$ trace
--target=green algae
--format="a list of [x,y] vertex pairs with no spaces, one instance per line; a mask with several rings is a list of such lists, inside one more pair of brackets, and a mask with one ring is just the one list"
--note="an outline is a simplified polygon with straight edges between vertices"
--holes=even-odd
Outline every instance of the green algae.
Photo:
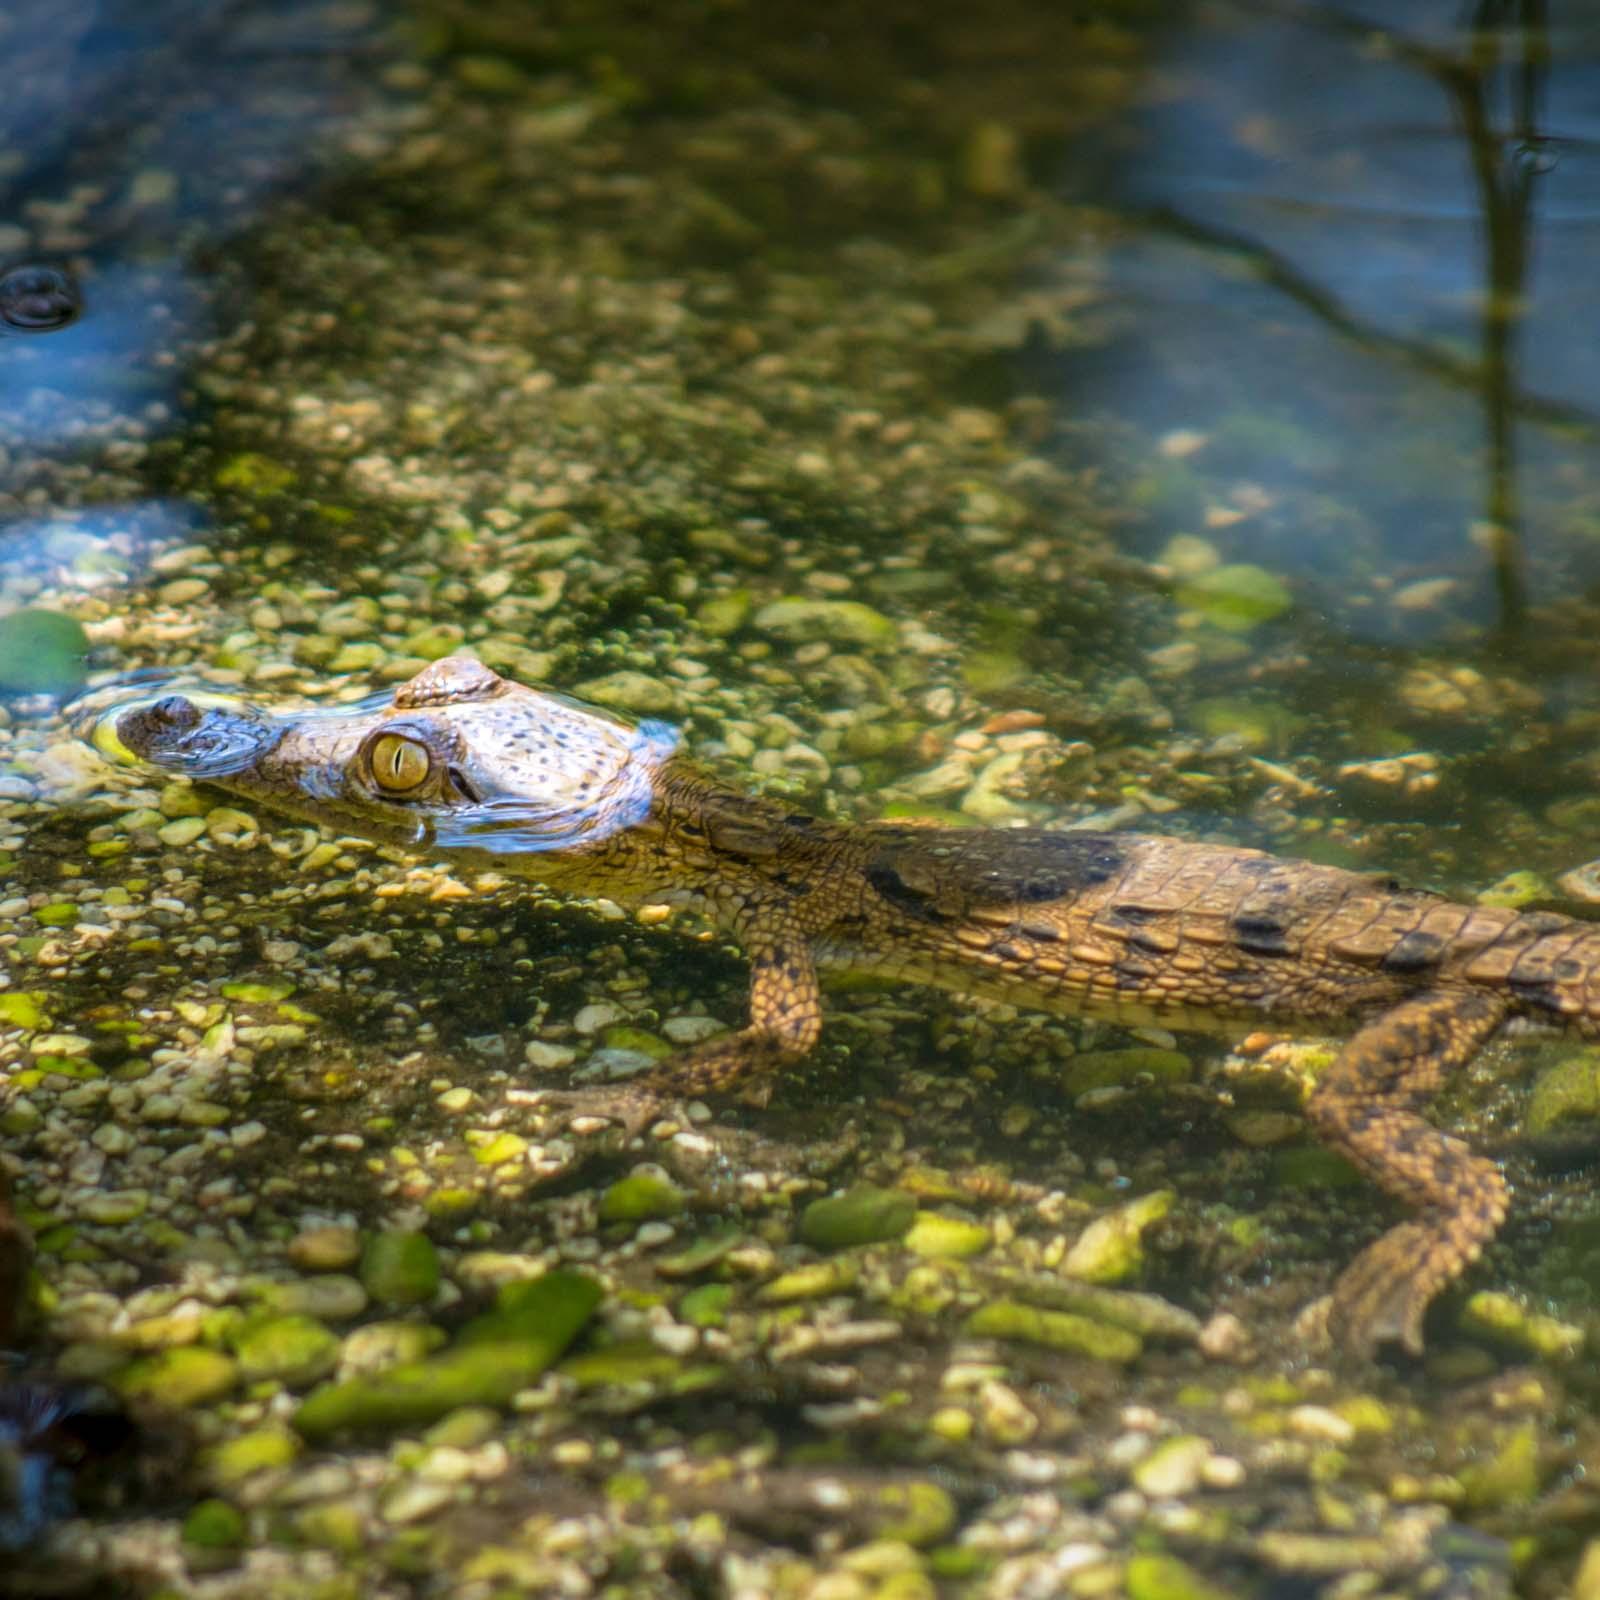
[[91,646],[82,624],[72,616],[48,610],[28,608],[0,615],[0,690],[21,694],[67,695],[81,689],[86,681],[86,662]]
[[327,1376],[339,1362],[340,1339],[314,1318],[299,1314],[248,1321],[235,1331],[229,1341],[244,1381],[276,1380],[291,1388],[304,1386]]
[[495,1309],[467,1324],[451,1349],[421,1360],[401,1363],[376,1374],[325,1385],[309,1395],[293,1415],[293,1427],[312,1440],[347,1429],[401,1429],[431,1423],[464,1406],[502,1406],[558,1358],[594,1312],[602,1295],[599,1283],[585,1275],[556,1270],[502,1289]]
[[675,1216],[682,1212],[686,1203],[684,1193],[663,1174],[636,1171],[610,1185],[599,1198],[598,1219],[604,1223],[633,1223]]
[[1091,1283],[1111,1284],[1125,1281],[1141,1272],[1144,1261],[1143,1236],[1146,1229],[1168,1214],[1177,1196],[1172,1190],[1158,1190],[1135,1199],[1090,1223],[1070,1248],[1061,1266],[1064,1273]]
[[124,1398],[179,1409],[204,1405],[231,1392],[241,1375],[236,1361],[224,1353],[200,1347],[181,1347],[163,1350],[134,1361],[113,1377],[113,1385]]
[[1281,580],[1257,565],[1246,564],[1222,565],[1186,578],[1176,588],[1177,602],[1225,632],[1244,633],[1286,612],[1293,603],[1292,596]]
[[815,1201],[806,1207],[799,1220],[798,1238],[815,1249],[835,1250],[895,1239],[907,1232],[916,1217],[916,1199],[898,1190],[890,1190],[862,1184],[840,1194]]
[[426,1235],[415,1231],[391,1230],[370,1236],[364,1247],[359,1268],[360,1280],[367,1293],[380,1304],[404,1306],[426,1303],[437,1293],[441,1279],[441,1269],[437,1249]]
[[1188,1057],[1178,1051],[1151,1047],[1081,1052],[1069,1058],[1065,1065],[1063,1082],[1066,1092],[1074,1097],[1107,1087],[1131,1085],[1142,1079],[1158,1084],[1186,1083],[1192,1077],[1192,1066]]
[[966,1320],[963,1331],[969,1336],[1013,1339],[1121,1365],[1138,1359],[1144,1344],[1136,1333],[1069,1312],[1050,1311],[1003,1299],[978,1308]]

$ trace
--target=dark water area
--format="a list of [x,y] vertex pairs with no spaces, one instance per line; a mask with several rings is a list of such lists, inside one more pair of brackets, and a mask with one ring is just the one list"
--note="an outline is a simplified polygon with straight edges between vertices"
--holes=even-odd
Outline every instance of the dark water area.
[[[293,0],[25,0],[0,11],[0,1286],[11,1382],[0,1382],[0,1593],[320,1597],[544,1594],[878,1600],[1600,1594],[1596,1067],[1584,1043],[1495,1041],[1448,1076],[1436,1117],[1510,1178],[1506,1225],[1429,1314],[1425,1352],[1347,1361],[1301,1316],[1402,1209],[1316,1141],[1303,1108],[1337,1051],[1272,1010],[1244,1041],[1045,1015],[845,973],[825,995],[822,1043],[746,1103],[718,1095],[637,1137],[555,1120],[546,1092],[595,1089],[746,1023],[749,951],[671,903],[571,902],[448,857],[448,831],[393,850],[143,768],[71,696],[188,695],[361,713],[455,652],[612,712],[801,814],[993,828],[993,872],[944,882],[904,829],[897,905],[941,926],[1011,872],[1002,830],[1037,825],[1245,845],[1437,888],[1467,904],[1594,917],[1600,898],[1600,369],[1592,268],[1600,238],[1600,22],[1578,3],[821,4]],[[1285,930],[1254,917],[1228,935],[1279,949]]]

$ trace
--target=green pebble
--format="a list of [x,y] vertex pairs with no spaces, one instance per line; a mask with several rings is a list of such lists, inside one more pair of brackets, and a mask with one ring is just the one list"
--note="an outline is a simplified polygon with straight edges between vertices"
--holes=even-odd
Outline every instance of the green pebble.
[[288,999],[295,991],[295,984],[288,982],[229,982],[221,985],[220,992],[223,997],[247,1003],[275,1003]]
[[468,1324],[454,1349],[424,1360],[402,1364],[376,1375],[325,1385],[311,1393],[292,1418],[295,1429],[315,1439],[346,1428],[400,1429],[430,1423],[464,1406],[500,1406],[554,1362],[592,1315],[603,1293],[597,1281],[580,1274],[554,1270],[532,1280],[506,1286],[497,1298],[497,1309]]
[[527,1138],[509,1131],[493,1133],[469,1130],[466,1135],[466,1141],[472,1151],[473,1159],[481,1166],[495,1166],[521,1160],[526,1154],[528,1147]]
[[990,1247],[993,1237],[989,1229],[981,1225],[929,1211],[920,1211],[904,1237],[905,1246],[917,1255],[933,1258],[963,1258],[980,1254]]
[[610,1185],[599,1199],[598,1217],[602,1223],[632,1223],[675,1216],[683,1210],[685,1202],[684,1194],[663,1175],[636,1172]]
[[80,1215],[87,1221],[102,1226],[121,1226],[142,1216],[149,1207],[149,1193],[141,1190],[124,1191],[103,1191],[92,1194],[83,1201],[79,1208]]
[[352,1556],[361,1550],[366,1540],[368,1518],[361,1508],[347,1501],[335,1501],[309,1506],[295,1514],[293,1524],[296,1535],[309,1546]]
[[496,1436],[501,1430],[502,1420],[498,1412],[488,1407],[467,1406],[448,1414],[426,1432],[424,1442],[431,1447],[449,1447],[465,1450],[476,1449]]
[[205,833],[205,818],[198,816],[184,816],[165,823],[156,830],[158,838],[166,845],[177,848],[187,846]]
[[578,684],[575,692],[582,698],[631,715],[679,715],[683,708],[679,693],[670,683],[638,671],[623,670]]
[[0,690],[23,694],[65,695],[81,689],[86,681],[85,665],[91,646],[83,626],[72,616],[43,609],[20,609],[0,617]]
[[801,1215],[797,1234],[803,1242],[817,1249],[832,1250],[895,1239],[906,1233],[914,1221],[917,1209],[915,1199],[904,1192],[858,1184],[843,1194],[813,1201]]
[[80,909],[74,902],[53,902],[40,907],[32,914],[41,925],[63,927],[76,925],[80,916]]
[[232,1344],[242,1377],[248,1382],[275,1380],[289,1387],[301,1387],[326,1377],[339,1362],[340,1339],[315,1319],[307,1316],[283,1316],[246,1324],[233,1337]]
[[36,1030],[48,1026],[50,1018],[39,1002],[43,997],[30,992],[18,991],[0,992],[0,1024],[32,1030]]
[[823,1297],[850,1289],[855,1285],[858,1275],[858,1266],[852,1257],[840,1257],[833,1260],[810,1264],[784,1273],[762,1285],[757,1292],[757,1299],[767,1303],[782,1303]]
[[700,1285],[684,1294],[677,1306],[677,1314],[680,1320],[691,1326],[701,1328],[721,1327],[725,1324],[727,1312],[733,1300],[734,1292],[731,1285],[713,1283]]
[[247,1532],[246,1520],[241,1512],[228,1502],[218,1499],[208,1499],[197,1504],[185,1518],[182,1529],[183,1543],[203,1548],[237,1549],[245,1543]]
[[1512,872],[1480,892],[1476,898],[1478,903],[1487,906],[1517,909],[1532,902],[1556,898],[1556,891],[1551,883],[1541,875],[1530,870]]
[[973,1274],[978,1284],[997,1296],[1016,1298],[1033,1305],[1070,1312],[1134,1332],[1141,1337],[1190,1342],[1199,1336],[1201,1321],[1192,1313],[1153,1294],[1112,1288],[1054,1274],[985,1264]]
[[1217,697],[1196,702],[1191,713],[1195,723],[1209,739],[1230,738],[1249,751],[1283,749],[1306,720],[1275,701],[1240,697]]
[[444,1331],[429,1323],[393,1321],[367,1323],[348,1334],[343,1342],[343,1359],[348,1369],[369,1376],[399,1365],[420,1361],[438,1350],[448,1341]]
[[1073,1098],[1102,1088],[1130,1085],[1143,1076],[1159,1084],[1185,1083],[1193,1076],[1190,1060],[1181,1052],[1151,1047],[1083,1052],[1068,1059],[1065,1066],[1064,1087]]
[[151,1402],[169,1410],[203,1405],[221,1398],[231,1391],[239,1377],[237,1362],[223,1353],[199,1347],[183,1347],[159,1352],[136,1360],[115,1376],[112,1384],[123,1397],[131,1401]]
[[949,1536],[957,1523],[957,1509],[949,1493],[937,1484],[923,1479],[883,1485],[873,1491],[873,1506],[869,1514],[875,1536],[880,1539],[901,1541],[918,1549],[938,1543]]
[[616,1345],[570,1358],[560,1364],[560,1374],[573,1380],[582,1389],[610,1386],[657,1385],[666,1384],[686,1371],[684,1359],[647,1342],[636,1342]]
[[1238,1600],[1234,1592],[1211,1583],[1178,1557],[1158,1554],[1132,1555],[1125,1568],[1123,1581],[1126,1600]]
[[433,661],[452,654],[460,649],[465,636],[462,628],[455,624],[439,624],[416,632],[406,638],[404,647],[407,652],[426,661]]
[[823,641],[867,648],[892,648],[898,643],[898,627],[889,617],[859,601],[817,599],[806,597],[786,597],[770,603],[755,614],[751,622],[755,628],[795,642]]
[[1478,1291],[1470,1296],[1462,1312],[1461,1325],[1464,1332],[1480,1335],[1538,1358],[1560,1362],[1573,1360],[1582,1353],[1585,1341],[1582,1328],[1550,1316],[1531,1312],[1507,1294],[1491,1291]]
[[998,1301],[979,1308],[968,1317],[964,1331],[970,1336],[1012,1339],[1125,1365],[1137,1359],[1143,1350],[1142,1340],[1134,1333],[1067,1312],[1048,1311],[1011,1301]]
[[1176,1196],[1172,1190],[1158,1190],[1133,1200],[1089,1224],[1072,1246],[1062,1264],[1063,1274],[1092,1283],[1118,1283],[1133,1277],[1142,1269],[1144,1257],[1142,1235],[1145,1229],[1169,1213]]
[[366,1244],[359,1269],[362,1284],[375,1301],[391,1305],[417,1305],[430,1300],[438,1292],[441,1276],[438,1252],[426,1234],[409,1231],[389,1231],[374,1235]]
[[1458,1472],[1466,1505],[1479,1510],[1497,1510],[1528,1505],[1537,1497],[1540,1485],[1539,1448],[1539,1425],[1531,1420],[1506,1428],[1490,1450],[1477,1449],[1474,1459]]
[[289,1465],[300,1453],[302,1446],[298,1436],[282,1427],[266,1426],[227,1439],[208,1452],[204,1459],[206,1477],[211,1484],[222,1489],[235,1487],[257,1473]]
[[292,468],[261,453],[246,451],[231,456],[216,469],[212,479],[217,488],[236,490],[247,495],[264,496],[282,494],[296,483],[296,474]]
[[369,1296],[362,1284],[347,1274],[328,1272],[288,1281],[261,1284],[257,1290],[262,1308],[281,1315],[304,1315],[326,1322],[349,1321],[363,1313],[369,1305]]
[[695,613],[694,620],[700,631],[712,637],[721,638],[737,632],[749,618],[753,607],[753,599],[749,589],[737,589],[727,593],[713,596],[702,602]]
[[673,1254],[657,1257],[654,1268],[660,1276],[673,1279],[693,1276],[709,1269],[718,1263],[746,1237],[744,1230],[736,1225],[727,1225],[694,1240],[683,1249]]
[[1526,1132],[1532,1135],[1544,1134],[1564,1122],[1590,1120],[1600,1115],[1600,1051],[1584,1050],[1539,1072],[1535,1080],[1524,1120]]
[[631,1050],[660,1060],[675,1054],[675,1047],[666,1040],[657,1035],[642,1029],[625,1026],[606,1028],[601,1037],[601,1043],[608,1048]]
[[1213,625],[1228,632],[1245,632],[1284,613],[1292,604],[1292,595],[1279,579],[1259,566],[1247,564],[1233,564],[1220,566],[1185,579],[1177,586],[1176,599],[1181,606],[1198,614]]

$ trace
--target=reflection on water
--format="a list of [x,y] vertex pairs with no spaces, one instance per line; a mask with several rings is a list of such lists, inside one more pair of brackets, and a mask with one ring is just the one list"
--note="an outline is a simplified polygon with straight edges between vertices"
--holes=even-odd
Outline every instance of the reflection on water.
[[[1223,507],[1210,520],[1232,553],[1323,578],[1324,603],[1364,633],[1424,635],[1463,613],[1515,624],[1534,595],[1600,574],[1600,558],[1560,537],[1548,483],[1586,479],[1600,386],[1588,300],[1600,220],[1600,113],[1592,91],[1600,29],[1548,28],[1537,0],[1469,7],[1414,0],[1371,14],[1338,5],[1224,5],[1208,9],[1204,25],[1173,32],[1116,165],[1115,188],[1149,225],[1123,247],[1120,285],[1134,333],[1074,375],[1115,408],[1141,418],[1155,433],[1194,429],[1205,446],[1189,463]],[[1420,581],[1446,606],[1394,606],[1383,594]]]
[[267,200],[337,155],[344,129],[377,103],[371,80],[377,12],[367,4],[232,4],[198,9],[172,0],[27,0],[0,13],[5,82],[0,111],[0,334],[50,336],[0,338],[0,622],[55,572],[72,589],[127,584],[143,572],[153,550],[197,535],[206,522],[201,509],[174,504],[148,470],[150,445],[188,419],[183,389],[191,351],[213,331],[212,286],[197,264],[206,248],[254,220]]

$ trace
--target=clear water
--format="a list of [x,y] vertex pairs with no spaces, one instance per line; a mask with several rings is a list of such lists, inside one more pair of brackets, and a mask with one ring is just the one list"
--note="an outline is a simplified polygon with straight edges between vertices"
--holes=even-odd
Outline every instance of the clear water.
[[[1595,705],[1600,569],[1593,260],[1600,220],[1599,32],[1581,7],[1267,4],[810,7],[802,20],[734,4],[376,5],[80,6],[27,1],[0,21],[0,267],[46,263],[72,276],[82,314],[57,332],[0,331],[0,1003],[8,1166],[63,1314],[40,1348],[92,1363],[174,1261],[195,1293],[229,1307],[312,1225],[428,1227],[463,1285],[473,1253],[566,1250],[591,1199],[583,1175],[516,1179],[482,1152],[524,1129],[536,1070],[638,1063],[671,1025],[741,1016],[744,969],[719,948],[472,886],[104,768],[73,739],[60,702],[85,681],[157,671],[258,698],[349,704],[453,649],[683,731],[689,746],[736,777],[830,814],[1137,827],[1232,840],[1584,914],[1600,894]],[[1196,1100],[1142,1092],[1098,1121],[1061,1107],[1058,1062],[1093,1040],[908,994],[837,997],[819,1065],[747,1119],[798,1194],[929,1164],[1010,1163],[1013,1177],[1071,1195],[1071,1220],[1170,1186],[1182,1199],[1144,1281],[1204,1315],[1222,1306],[1269,1333],[1238,1374],[1173,1354],[1107,1379],[1038,1358],[1016,1390],[1080,1409],[1083,1434],[983,1435],[981,1460],[884,1424],[860,1450],[872,1470],[940,1460],[999,1494],[961,1492],[961,1529],[1003,1521],[1023,1445],[1103,1460],[1145,1405],[1179,1433],[1230,1427],[1190,1391],[1295,1374],[1288,1315],[1390,1214],[1363,1187],[1340,1188],[1301,1143],[1255,1147],[1230,1118],[1294,1106],[1281,1080],[1198,1051]],[[1496,1399],[1494,1347],[1449,1335],[1434,1367],[1369,1381],[1414,1414],[1351,1454],[1352,1517],[1371,1518],[1400,1476],[1461,1470],[1439,1556],[1503,1593],[1511,1537],[1528,1532],[1532,1593],[1558,1593],[1587,1528],[1551,1465],[1525,1494],[1470,1478],[1519,1407],[1588,1448],[1592,1383],[1568,1367],[1569,1409]],[[1586,1325],[1600,1281],[1580,1122],[1574,1141],[1522,1160],[1515,1220],[1477,1278]],[[624,1412],[602,1397],[520,1443],[584,1513],[604,1471],[656,1471],[656,1451],[728,1448],[694,1406]],[[1478,1143],[1504,1150],[1553,1060],[1490,1054],[1449,1110]],[[817,1444],[815,1398],[720,1390],[715,1424],[755,1454]],[[863,1382],[924,1419],[946,1404],[938,1361],[895,1346]],[[753,1200],[733,1146],[707,1178],[709,1213],[782,1233],[781,1182]],[[607,1333],[627,1348],[665,1291],[636,1251]],[[1318,1527],[1310,1470],[1265,1494],[1290,1527]],[[569,1441],[622,1440],[570,1473],[541,1452],[570,1421]],[[247,1398],[216,1427],[282,1420],[283,1397]],[[952,1324],[911,1297],[932,1351],[949,1352]],[[203,1109],[136,1122],[154,1089]],[[1040,1534],[1042,1545],[1113,1537],[1089,1522]]]

